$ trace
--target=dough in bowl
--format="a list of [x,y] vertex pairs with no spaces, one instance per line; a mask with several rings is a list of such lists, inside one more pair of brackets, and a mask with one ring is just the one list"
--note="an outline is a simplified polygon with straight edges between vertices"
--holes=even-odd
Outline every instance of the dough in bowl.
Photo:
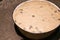
[[18,27],[28,32],[33,33],[43,33],[51,31],[58,27],[60,24],[60,10],[55,6],[47,1],[28,1],[24,2],[18,5],[14,11],[13,16],[14,21]]

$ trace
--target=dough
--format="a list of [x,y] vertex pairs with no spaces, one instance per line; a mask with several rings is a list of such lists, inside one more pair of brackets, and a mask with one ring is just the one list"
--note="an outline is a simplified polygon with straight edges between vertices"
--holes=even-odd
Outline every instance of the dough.
[[43,33],[51,31],[58,27],[60,24],[60,11],[57,7],[46,1],[30,1],[28,2],[24,2],[18,5],[14,11],[13,15],[13,19],[17,26],[26,31],[32,33]]

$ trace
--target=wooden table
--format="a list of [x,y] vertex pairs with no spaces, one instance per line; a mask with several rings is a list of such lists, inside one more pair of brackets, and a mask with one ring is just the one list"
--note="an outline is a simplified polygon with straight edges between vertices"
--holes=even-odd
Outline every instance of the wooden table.
[[[14,27],[13,19],[12,19],[12,15],[15,8],[19,4],[27,0],[0,0],[0,40],[28,40],[23,38],[22,36],[20,36],[16,33],[15,27]],[[56,35],[51,37],[50,39],[47,39],[47,40],[59,40],[60,37],[59,36],[60,36],[60,31],[59,30],[60,30],[60,28],[58,30],[59,33],[55,34]],[[60,7],[60,0],[50,0],[52,2],[55,3],[56,5]],[[22,35],[22,34],[21,34]],[[45,39],[44,40],[45,40]]]

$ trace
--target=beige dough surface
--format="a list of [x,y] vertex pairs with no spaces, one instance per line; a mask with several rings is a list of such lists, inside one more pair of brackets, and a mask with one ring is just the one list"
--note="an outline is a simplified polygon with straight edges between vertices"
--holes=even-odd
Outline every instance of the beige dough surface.
[[32,1],[28,2],[23,2],[23,3],[18,5],[18,8],[17,6],[13,13],[13,17],[14,21],[16,24],[18,26],[22,29],[28,32],[35,33],[41,33],[48,32],[56,28],[60,25],[60,10],[56,7],[48,2],[44,1]]

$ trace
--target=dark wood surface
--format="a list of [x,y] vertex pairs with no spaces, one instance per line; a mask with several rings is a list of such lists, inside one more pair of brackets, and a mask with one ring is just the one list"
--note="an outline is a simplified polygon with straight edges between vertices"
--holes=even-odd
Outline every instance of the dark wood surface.
[[[0,0],[0,40],[24,40],[24,38],[18,35],[15,30],[13,21],[12,16],[14,10],[17,5],[27,0]],[[60,7],[60,0],[49,0],[54,3],[58,6]],[[57,37],[53,37],[55,38]],[[59,38],[57,39],[59,40]],[[26,39],[25,38],[25,40],[26,40]],[[54,40],[55,40],[56,39],[54,39]]]

